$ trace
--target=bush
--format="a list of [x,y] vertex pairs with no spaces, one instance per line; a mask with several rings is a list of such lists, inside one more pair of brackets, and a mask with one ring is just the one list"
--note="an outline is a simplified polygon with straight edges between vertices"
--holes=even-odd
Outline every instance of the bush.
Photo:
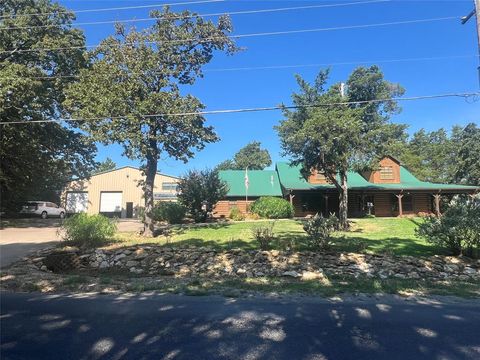
[[152,219],[155,221],[165,221],[171,224],[178,224],[182,222],[185,216],[186,212],[186,208],[182,205],[178,203],[174,202],[160,202],[155,204],[152,213]]
[[430,243],[446,248],[454,255],[464,255],[472,257],[478,257],[480,252],[480,203],[479,199],[470,199],[457,197],[449,203],[445,212],[440,217],[430,216],[426,217],[417,230],[417,235],[424,238]]
[[196,222],[205,222],[213,210],[216,203],[227,195],[228,191],[228,184],[219,178],[218,171],[206,169],[202,171],[192,170],[183,176],[178,185],[178,198],[180,203],[187,207],[190,215],[194,220]]
[[100,214],[90,215],[84,213],[80,213],[65,219],[60,229],[60,232],[65,242],[70,245],[77,246],[81,248],[90,248],[105,245],[109,239],[113,237],[117,228],[114,221]]
[[270,246],[271,243],[274,239],[273,230],[275,223],[275,222],[270,223],[272,224],[266,225],[258,225],[252,228],[252,234],[254,238],[259,244],[261,249],[263,250],[267,250]]
[[229,218],[235,221],[241,221],[245,220],[245,214],[242,213],[237,207],[233,207],[230,211],[229,216]]
[[328,218],[324,217],[320,214],[316,214],[314,217],[306,221],[303,226],[304,231],[308,234],[312,244],[315,248],[320,249],[326,249],[330,244],[332,231],[333,232],[338,229],[339,221],[337,217],[332,213]]
[[286,200],[281,198],[271,197],[261,197],[251,204],[250,209],[251,212],[258,215],[263,218],[274,219],[285,218],[289,218],[293,217],[294,211],[293,206]]
[[259,220],[260,218],[261,217],[257,214],[251,213],[247,213],[246,215],[245,213],[245,218],[249,220]]

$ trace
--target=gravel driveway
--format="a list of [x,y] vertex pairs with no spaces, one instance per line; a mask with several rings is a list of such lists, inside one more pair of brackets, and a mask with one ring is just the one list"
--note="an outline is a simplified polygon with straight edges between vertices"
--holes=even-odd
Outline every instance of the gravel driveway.
[[[41,219],[33,218],[26,219],[2,220],[0,232],[0,267],[4,267],[26,255],[30,252],[42,249],[46,247],[55,245],[60,239],[56,232],[62,221],[58,219]],[[141,229],[142,225],[138,220],[128,219],[123,219],[118,222],[118,227],[119,231],[134,232]]]

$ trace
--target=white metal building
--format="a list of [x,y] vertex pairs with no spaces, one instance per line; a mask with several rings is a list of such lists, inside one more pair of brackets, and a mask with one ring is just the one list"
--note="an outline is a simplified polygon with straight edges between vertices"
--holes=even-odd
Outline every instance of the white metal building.
[[[133,218],[138,216],[139,209],[144,207],[143,191],[139,183],[144,177],[139,169],[133,167],[127,166],[121,168],[96,174],[87,180],[75,180],[67,184],[62,193],[62,202],[68,213],[86,212],[90,214],[100,213],[110,216],[115,216],[123,218]],[[179,178],[159,173],[157,173],[155,180],[154,199],[158,201],[176,201],[177,185]]]

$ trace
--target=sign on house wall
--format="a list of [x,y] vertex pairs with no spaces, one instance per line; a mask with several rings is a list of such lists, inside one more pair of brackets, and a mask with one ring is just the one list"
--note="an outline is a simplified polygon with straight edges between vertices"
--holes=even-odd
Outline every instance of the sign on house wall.
[[177,195],[174,193],[162,192],[158,192],[153,194],[154,200],[160,201],[163,200],[175,200],[177,199]]

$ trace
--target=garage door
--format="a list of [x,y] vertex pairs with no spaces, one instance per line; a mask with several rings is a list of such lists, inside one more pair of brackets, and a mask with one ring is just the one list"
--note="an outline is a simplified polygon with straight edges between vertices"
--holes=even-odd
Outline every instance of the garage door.
[[88,207],[88,193],[86,192],[67,192],[66,205],[66,209],[67,213],[75,213],[86,212]]
[[122,192],[101,192],[100,205],[100,212],[103,213],[116,213],[121,212],[122,208]]

